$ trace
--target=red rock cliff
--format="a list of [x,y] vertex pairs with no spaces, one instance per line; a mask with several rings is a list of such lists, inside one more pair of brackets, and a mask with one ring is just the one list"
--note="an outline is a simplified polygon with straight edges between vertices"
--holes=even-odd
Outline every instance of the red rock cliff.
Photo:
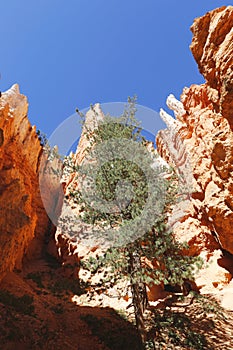
[[11,89],[4,93],[0,99],[0,254],[1,258],[0,265],[0,280],[8,272],[16,268],[21,268],[23,258],[26,254],[28,258],[33,255],[38,254],[41,250],[44,238],[49,227],[49,220],[45,211],[41,200],[38,179],[39,166],[42,153],[42,148],[36,132],[36,128],[31,126],[28,120],[27,115],[28,105],[26,97],[19,93],[18,85],[14,85]]
[[[159,152],[167,161],[174,164],[179,168],[186,165],[190,172],[189,184],[191,189],[191,197],[183,211],[183,216],[179,223],[175,225],[177,234],[181,239],[190,241],[192,255],[205,251],[219,257],[216,261],[221,262],[221,254],[215,252],[219,248],[233,254],[233,123],[233,6],[228,6],[209,12],[204,16],[195,20],[191,28],[193,35],[191,49],[200,71],[205,77],[207,83],[200,85],[193,85],[183,90],[181,101],[177,101],[173,96],[169,96],[167,104],[174,112],[176,119],[161,110],[161,116],[168,125],[168,129],[160,131],[157,137],[157,144]],[[229,260],[226,265],[233,271],[233,260]]]

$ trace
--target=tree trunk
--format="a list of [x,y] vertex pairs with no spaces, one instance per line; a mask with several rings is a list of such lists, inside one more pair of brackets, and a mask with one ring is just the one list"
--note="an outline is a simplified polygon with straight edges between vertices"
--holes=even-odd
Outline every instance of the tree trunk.
[[130,252],[130,267],[131,283],[132,301],[134,308],[135,317],[136,323],[137,328],[143,344],[146,339],[146,333],[144,321],[144,312],[147,306],[148,302],[147,296],[146,287],[144,282],[140,281],[140,277],[141,271],[141,264],[140,253],[139,248],[133,252]]

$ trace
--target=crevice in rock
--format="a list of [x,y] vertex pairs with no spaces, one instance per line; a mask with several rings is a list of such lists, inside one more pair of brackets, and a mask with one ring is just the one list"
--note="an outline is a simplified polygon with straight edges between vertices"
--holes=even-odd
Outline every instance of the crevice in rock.
[[220,266],[224,268],[233,276],[233,254],[223,249],[222,250],[222,257],[219,259],[217,261],[219,265]]
[[0,146],[2,146],[4,142],[4,134],[3,129],[0,128]]

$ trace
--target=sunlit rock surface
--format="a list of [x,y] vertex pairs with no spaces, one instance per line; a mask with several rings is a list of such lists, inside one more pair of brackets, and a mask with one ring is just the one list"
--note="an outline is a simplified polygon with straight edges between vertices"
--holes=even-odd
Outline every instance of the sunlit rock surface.
[[[188,189],[189,195],[185,205],[181,203],[175,208],[173,218],[173,225],[175,233],[180,240],[190,242],[190,255],[202,254],[206,262],[212,259],[213,263],[209,267],[207,279],[209,283],[198,280],[206,291],[205,285],[209,284],[209,289],[214,288],[220,289],[232,279],[229,271],[233,265],[233,259],[229,258],[227,266],[219,267],[218,260],[221,259],[218,252],[225,251],[233,255],[233,127],[233,87],[233,6],[228,6],[213,11],[195,20],[191,28],[193,35],[191,49],[200,71],[206,79],[206,83],[201,85],[193,85],[188,88],[184,88],[180,101],[176,101],[173,96],[169,96],[167,103],[168,107],[174,111],[175,119],[162,110],[161,117],[167,124],[167,130],[161,130],[157,136],[157,145],[160,155],[169,163],[175,166],[184,177],[184,183]],[[179,214],[176,221],[176,212]]]

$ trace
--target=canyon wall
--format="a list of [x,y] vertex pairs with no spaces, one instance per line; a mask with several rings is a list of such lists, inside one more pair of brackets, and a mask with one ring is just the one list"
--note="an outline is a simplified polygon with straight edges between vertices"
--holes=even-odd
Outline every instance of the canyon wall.
[[184,211],[179,221],[174,224],[174,230],[179,239],[188,241],[190,245],[190,253],[194,255],[201,254],[208,261],[210,257],[214,257],[212,266],[218,270],[218,276],[209,277],[210,282],[216,286],[230,280],[233,272],[233,261],[231,255],[233,251],[233,120],[233,7],[229,6],[211,11],[204,16],[195,20],[191,28],[193,35],[191,50],[197,62],[199,69],[206,81],[203,85],[194,85],[184,89],[179,102],[171,94],[167,100],[167,105],[175,113],[175,119],[162,110],[161,117],[167,123],[168,128],[159,132],[157,136],[157,145],[160,155],[169,163],[175,165],[180,172],[189,172],[188,180],[185,174],[186,184],[189,188],[189,197],[186,202],[185,208],[178,204],[178,211]]
[[[179,240],[188,242],[190,246],[189,255],[201,255],[205,263],[209,263],[201,271],[196,280],[198,287],[202,288],[203,292],[211,292],[215,289],[219,290],[230,282],[233,272],[233,260],[231,256],[233,252],[233,182],[232,178],[233,164],[233,140],[232,91],[233,24],[232,26],[233,7],[229,6],[215,10],[196,20],[191,28],[194,34],[191,49],[200,69],[206,80],[205,84],[185,88],[179,102],[172,94],[167,98],[168,107],[174,112],[175,119],[164,111],[161,111],[161,116],[169,128],[160,131],[157,137],[157,145],[160,155],[169,163],[175,166],[183,176],[185,189],[185,198],[176,206],[170,219],[175,234]],[[76,262],[89,253],[87,247],[83,247],[78,237],[70,239],[67,234],[68,230],[63,230],[59,227],[56,235],[61,252],[63,251],[63,259],[69,266],[72,259]],[[76,164],[82,164],[88,142],[82,133],[77,151],[73,158]],[[77,179],[73,173],[63,180],[68,195],[70,188],[77,186]],[[96,113],[90,110],[87,119]],[[71,204],[73,212],[77,210],[75,204]],[[98,115],[102,115],[97,104]]]
[[[184,177],[187,192],[185,200],[176,207],[171,218],[171,223],[178,238],[190,244],[189,254],[200,255],[207,261],[212,260],[216,273],[211,278],[208,269],[203,272],[198,285],[210,285],[219,288],[230,281],[233,273],[232,255],[233,251],[233,182],[232,178],[233,168],[233,117],[232,113],[233,99],[233,6],[217,9],[196,20],[191,28],[193,35],[191,49],[200,71],[206,79],[206,83],[185,88],[179,102],[171,94],[166,102],[175,115],[175,119],[162,110],[161,116],[168,126],[166,130],[161,130],[157,137],[157,145],[160,155],[169,163],[175,166]],[[54,227],[49,218],[41,200],[39,174],[47,160],[43,153],[35,128],[31,126],[27,118],[28,103],[26,97],[20,94],[18,86],[14,85],[10,90],[2,94],[0,101],[0,249],[1,256],[0,271],[0,279],[8,272],[15,268],[20,269],[24,260],[39,256],[45,244],[51,242],[50,249],[55,255],[57,250],[65,266],[78,266],[80,257],[84,257],[87,252],[86,247],[81,247],[78,237],[69,237],[60,227],[56,233],[57,248],[54,245]],[[57,216],[60,210],[62,201],[57,195],[60,190],[59,178],[55,180],[45,176],[44,187],[44,199],[46,206]],[[87,142],[83,134],[75,157],[76,163],[82,163]],[[71,174],[62,180],[66,194],[76,182],[75,174]],[[99,105],[95,105],[97,112],[101,115]],[[73,270],[67,273],[75,275]]]
[[20,94],[18,86],[15,85],[10,89],[1,95],[0,102],[0,253],[1,257],[0,266],[0,281],[7,272],[11,272],[14,268],[21,269],[23,258],[29,259],[40,254],[46,235],[51,228],[50,220],[47,215],[41,200],[38,176],[42,154],[42,147],[36,132],[36,126],[32,127],[27,117],[28,105],[27,99],[24,95]]
[[62,182],[65,194],[65,198],[58,226],[56,231],[55,238],[59,256],[62,262],[63,271],[67,276],[71,276],[76,279],[78,276],[80,265],[80,259],[87,258],[89,253],[93,250],[94,244],[89,245],[84,238],[85,235],[93,231],[92,225],[85,224],[79,219],[80,213],[80,205],[73,200],[71,193],[79,189],[79,185],[76,171],[72,171],[72,168],[80,165],[84,162],[87,155],[87,150],[90,146],[90,141],[87,137],[87,130],[90,131],[96,128],[99,120],[103,120],[104,115],[99,104],[97,103],[85,114],[85,123],[81,134],[76,152],[70,154],[72,164],[68,172],[64,172],[61,181]]

